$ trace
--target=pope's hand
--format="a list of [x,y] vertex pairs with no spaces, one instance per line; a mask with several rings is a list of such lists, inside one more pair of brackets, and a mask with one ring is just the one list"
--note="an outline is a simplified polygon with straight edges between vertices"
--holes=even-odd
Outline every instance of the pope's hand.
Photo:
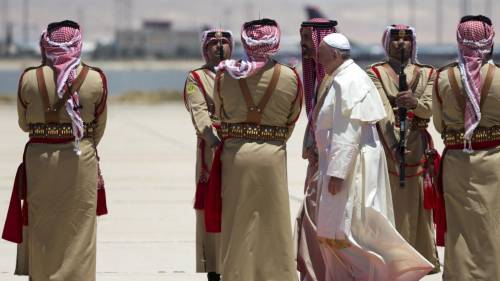
[[334,195],[340,192],[341,191],[344,180],[340,178],[334,177],[330,177],[328,187],[329,192],[333,195]]

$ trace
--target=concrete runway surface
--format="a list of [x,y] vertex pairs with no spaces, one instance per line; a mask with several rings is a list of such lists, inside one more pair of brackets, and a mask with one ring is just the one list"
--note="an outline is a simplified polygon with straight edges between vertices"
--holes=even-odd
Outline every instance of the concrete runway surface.
[[[155,281],[160,280],[183,281],[206,280],[206,274],[195,274],[195,214],[192,208],[194,189],[195,135],[190,118],[182,102],[149,106],[143,105],[116,105],[110,104],[107,129],[99,148],[102,170],[105,178],[108,198],[109,215],[98,219],[97,281]],[[22,153],[27,137],[18,127],[16,109],[15,105],[0,105],[0,129],[2,140],[0,147],[0,219],[2,228],[6,213],[16,169],[22,158]],[[305,114],[302,115],[288,144],[288,171],[292,224],[298,211],[302,197],[304,177],[307,163],[301,159],[301,145],[305,123]],[[0,245],[0,281],[28,280],[28,278],[13,276],[16,248],[14,244],[1,240]],[[423,279],[424,281],[441,280],[441,273]],[[438,148],[442,150],[442,143],[438,135],[432,130]],[[444,252],[440,249],[441,259]]]

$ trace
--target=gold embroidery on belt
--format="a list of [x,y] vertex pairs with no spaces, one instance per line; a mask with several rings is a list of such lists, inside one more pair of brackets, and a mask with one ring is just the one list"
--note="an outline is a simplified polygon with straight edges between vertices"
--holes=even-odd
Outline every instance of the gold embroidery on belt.
[[288,133],[288,128],[286,127],[259,125],[248,123],[228,123],[222,122],[220,131],[223,138],[239,138],[255,140],[272,141],[286,141]]
[[[428,124],[430,121],[430,119],[420,118],[415,116],[410,122],[411,127],[410,128],[411,130],[426,129],[428,128]],[[396,127],[399,127],[399,117],[396,111],[395,114],[395,121]]]
[[[484,127],[480,127],[476,128],[473,134],[472,138],[472,142],[484,142],[491,141],[500,140],[500,126],[494,126],[488,128]],[[445,145],[453,145],[464,144],[464,130],[444,130],[446,131],[442,134],[442,138]]]
[[[30,123],[29,126],[29,136],[32,137],[55,138],[64,138],[69,137],[67,138],[73,137],[73,129],[71,123],[55,123],[51,124],[41,123]],[[93,135],[96,125],[95,121],[91,123],[84,123],[84,137],[90,137]]]

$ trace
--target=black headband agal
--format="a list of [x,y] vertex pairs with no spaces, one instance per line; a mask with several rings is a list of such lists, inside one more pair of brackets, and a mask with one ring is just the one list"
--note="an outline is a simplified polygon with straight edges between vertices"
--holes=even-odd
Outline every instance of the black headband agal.
[[76,29],[80,29],[80,28],[79,24],[73,21],[69,20],[65,20],[63,21],[50,23],[47,28],[47,32],[50,33],[55,30],[62,27],[68,27]]
[[210,31],[212,32],[208,32],[206,36],[208,38],[206,39],[219,38],[224,38],[231,39],[231,33],[226,31]]
[[327,20],[329,21],[322,22],[318,22],[306,21],[302,22],[301,27],[309,27],[325,29],[330,29],[336,27],[338,23],[336,20]]
[[461,18],[460,23],[462,23],[470,21],[479,21],[488,24],[489,26],[493,26],[492,25],[491,19],[485,16],[481,15],[475,15],[477,16],[472,15],[468,15]]
[[276,26],[278,25],[276,21],[271,19],[265,18],[263,19],[255,20],[244,23],[244,28],[248,28],[250,26],[261,25]]

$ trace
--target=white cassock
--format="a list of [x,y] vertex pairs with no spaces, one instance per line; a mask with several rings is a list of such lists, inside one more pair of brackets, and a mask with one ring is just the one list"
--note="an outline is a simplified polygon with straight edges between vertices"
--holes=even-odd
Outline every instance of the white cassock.
[[[319,158],[319,183],[321,190],[318,214],[318,234],[326,265],[326,280],[351,281],[403,281],[418,280],[433,269],[433,265],[422,256],[403,239],[395,229],[390,185],[384,152],[376,130],[376,122],[385,117],[385,112],[378,92],[370,79],[362,69],[351,60],[347,60],[333,74],[333,83],[323,103],[315,121],[315,132]],[[333,196],[328,190],[328,183],[331,176],[344,179],[341,191]]]

